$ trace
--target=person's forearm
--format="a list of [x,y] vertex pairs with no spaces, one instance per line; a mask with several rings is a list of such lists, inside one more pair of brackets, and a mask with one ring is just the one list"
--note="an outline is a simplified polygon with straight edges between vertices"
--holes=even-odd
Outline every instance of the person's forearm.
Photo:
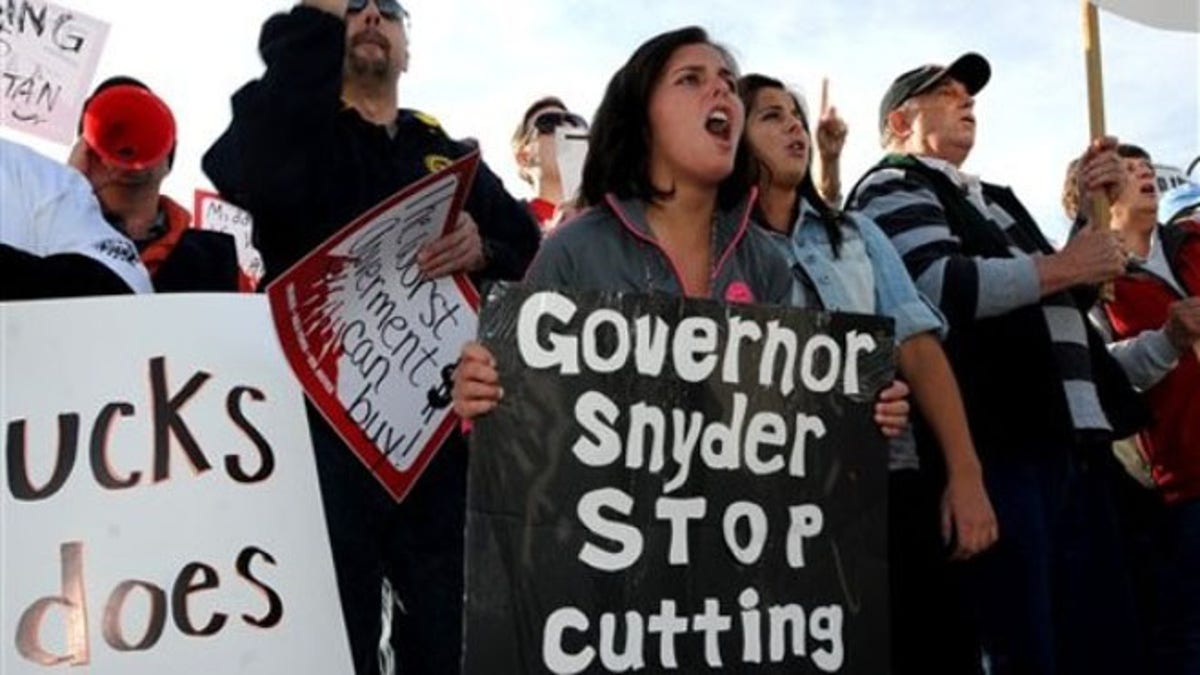
[[1037,270],[1042,298],[1078,285],[1080,281],[1074,268],[1059,254],[1035,256],[1034,260]]
[[1145,331],[1132,338],[1110,343],[1108,347],[1110,353],[1120,365],[1133,386],[1144,391],[1154,386],[1175,367],[1180,356],[1180,352],[1171,342],[1162,329]]
[[941,345],[931,333],[921,333],[903,342],[899,349],[899,369],[909,383],[918,409],[931,428],[942,450],[948,477],[978,474],[981,470],[971,437],[958,385]]
[[[331,233],[325,226],[302,232],[328,212],[329,197],[321,187],[328,184],[326,177],[343,141],[337,134],[337,121],[341,108],[340,99],[345,26],[340,18],[306,2],[286,13],[276,14],[265,23],[258,43],[266,68],[261,78],[242,87],[232,98],[233,115],[229,128],[206,154],[203,168],[214,184],[240,206],[255,211],[255,244],[271,259],[283,258],[289,265]],[[344,8],[346,0],[337,1]]]
[[478,275],[479,279],[495,279],[520,280],[538,249],[541,237],[538,227],[526,209],[505,191],[501,182],[486,165],[480,164],[466,206],[468,212],[475,218],[485,245],[485,256],[486,266]]
[[815,181],[818,192],[826,203],[836,207],[840,207],[841,197],[840,168],[840,157],[825,158],[818,155],[818,159],[815,165]]

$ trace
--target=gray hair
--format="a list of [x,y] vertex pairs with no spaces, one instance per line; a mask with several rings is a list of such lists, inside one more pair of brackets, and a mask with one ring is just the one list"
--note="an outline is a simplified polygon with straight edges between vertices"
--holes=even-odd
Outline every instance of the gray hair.
[[[881,132],[880,143],[884,149],[889,149],[896,144],[902,144],[905,139],[899,137],[893,132],[890,124],[886,124]],[[899,111],[907,115],[915,111],[916,103],[914,98],[909,98],[896,107],[892,112]]]

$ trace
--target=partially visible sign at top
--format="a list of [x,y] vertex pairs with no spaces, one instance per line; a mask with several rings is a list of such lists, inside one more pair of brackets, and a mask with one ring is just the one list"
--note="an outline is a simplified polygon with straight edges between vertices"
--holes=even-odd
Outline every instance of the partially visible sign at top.
[[4,0],[0,5],[0,124],[61,144],[69,144],[74,138],[81,108],[90,87],[109,27],[105,22],[61,6],[37,0]]
[[1098,7],[1121,16],[1126,19],[1159,29],[1193,33],[1200,32],[1200,6],[1193,0],[1090,0]]

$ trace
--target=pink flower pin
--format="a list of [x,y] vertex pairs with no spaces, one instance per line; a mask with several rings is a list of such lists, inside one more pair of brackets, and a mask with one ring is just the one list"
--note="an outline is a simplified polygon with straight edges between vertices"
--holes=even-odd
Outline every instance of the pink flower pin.
[[726,287],[725,296],[726,301],[733,303],[754,303],[754,296],[748,285],[743,281],[738,280],[731,283]]

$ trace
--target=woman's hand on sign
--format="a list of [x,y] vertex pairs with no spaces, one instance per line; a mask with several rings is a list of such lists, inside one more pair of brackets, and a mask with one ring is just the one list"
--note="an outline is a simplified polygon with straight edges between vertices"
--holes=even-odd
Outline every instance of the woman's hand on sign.
[[890,438],[899,436],[907,429],[909,420],[909,404],[907,400],[909,388],[903,381],[894,380],[890,386],[881,391],[875,407],[875,420],[883,434]]
[[468,212],[461,211],[454,229],[439,238],[424,245],[418,253],[417,262],[422,274],[430,280],[458,272],[474,272],[483,268],[486,262],[484,257],[482,240],[477,225]]
[[983,483],[981,470],[969,472],[962,471],[950,474],[941,502],[941,531],[944,542],[948,545],[954,543],[951,560],[966,560],[984,551],[995,543],[998,538],[998,525],[994,511]]
[[462,419],[471,420],[489,412],[498,404],[503,395],[503,390],[500,386],[498,373],[494,357],[481,343],[471,342],[464,346],[458,365],[455,370],[453,380],[452,397],[454,410]]

